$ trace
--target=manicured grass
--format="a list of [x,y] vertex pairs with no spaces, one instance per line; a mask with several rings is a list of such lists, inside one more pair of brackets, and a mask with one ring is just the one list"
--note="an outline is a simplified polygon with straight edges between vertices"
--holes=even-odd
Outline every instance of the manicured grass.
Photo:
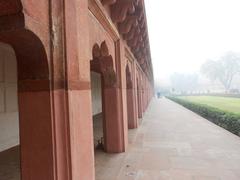
[[[198,97],[194,96],[190,97],[174,97],[172,96],[167,98],[179,104],[196,113],[212,122],[221,127],[239,136],[240,136],[240,118],[239,109],[234,106],[236,110],[232,111],[226,104],[231,104],[232,106],[236,104],[239,105],[239,103],[235,103],[235,100],[232,100],[232,98],[228,98],[224,99],[217,97],[209,97],[203,96]],[[234,103],[231,102],[233,101]]]
[[183,99],[187,101],[204,105],[208,105],[208,106],[212,107],[225,111],[236,114],[240,115],[240,98],[225,97],[209,96],[180,96],[177,98]]

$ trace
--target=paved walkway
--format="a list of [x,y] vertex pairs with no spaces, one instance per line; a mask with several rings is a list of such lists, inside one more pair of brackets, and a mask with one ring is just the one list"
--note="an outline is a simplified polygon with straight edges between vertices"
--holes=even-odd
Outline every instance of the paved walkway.
[[194,113],[164,98],[158,100],[154,99],[145,115],[142,125],[137,130],[129,131],[130,146],[127,153],[110,155],[100,152],[96,152],[96,172],[97,176],[96,180],[240,180],[240,138],[202,118]]

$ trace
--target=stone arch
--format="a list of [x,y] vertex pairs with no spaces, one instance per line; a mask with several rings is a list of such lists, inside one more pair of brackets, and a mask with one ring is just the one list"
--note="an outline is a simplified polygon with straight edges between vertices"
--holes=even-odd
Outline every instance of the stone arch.
[[49,79],[49,73],[48,60],[46,52],[44,47],[40,39],[32,32],[28,30],[22,30],[18,31],[0,32],[0,42],[2,42],[10,45],[14,49],[16,56],[17,60],[18,74],[18,79],[20,88],[24,88],[20,85],[24,82],[22,81],[31,80],[44,80],[48,81]]
[[33,79],[31,80],[42,79],[49,79],[49,75],[48,60],[46,51],[42,41],[40,40],[39,36],[32,31],[29,25],[27,25],[31,23],[27,21],[23,12],[23,8],[22,1],[26,3],[25,0],[10,0],[6,1],[0,3],[0,42],[8,44],[14,49],[17,58],[18,72],[18,81]]
[[128,128],[131,129],[137,128],[138,122],[137,124],[137,119],[135,109],[135,98],[134,94],[133,81],[131,72],[129,68],[129,66],[127,63],[125,71],[126,75],[126,98],[127,96],[126,104],[127,110],[128,124]]
[[117,83],[116,73],[114,69],[113,60],[112,56],[110,55],[109,54],[108,48],[105,41],[101,43],[101,47],[97,44],[94,45],[92,51],[92,55],[93,59],[90,62],[90,64],[91,70],[101,74],[103,77],[103,82],[105,87],[116,87]]
[[52,133],[53,133],[52,120],[51,94],[50,87],[49,62],[46,50],[44,44],[36,34],[28,28],[25,27],[27,23],[24,17],[22,10],[23,8],[20,0],[8,0],[10,1],[0,2],[0,42],[10,45],[13,49],[16,55],[17,67],[18,91],[19,124],[20,128],[20,142],[21,146],[20,150],[21,154],[21,178],[24,180],[28,180],[32,179],[39,180],[41,179],[50,180],[54,179],[54,162],[53,153],[54,151]]
[[138,104],[137,102],[138,106],[138,118],[142,118],[142,106],[141,91],[141,87],[139,77],[137,77],[137,96]]
[[101,74],[102,90],[102,109],[103,119],[104,141],[104,150],[111,153],[124,152],[125,148],[123,133],[123,124],[120,113],[120,93],[118,87],[117,89],[118,84],[116,74],[113,63],[113,57],[109,54],[108,47],[105,41],[100,44],[102,45],[95,44],[92,49],[92,55],[93,59],[90,62],[90,70]]
[[126,75],[126,81],[127,89],[132,89],[133,87],[132,77],[129,67],[129,66],[127,63],[125,71]]

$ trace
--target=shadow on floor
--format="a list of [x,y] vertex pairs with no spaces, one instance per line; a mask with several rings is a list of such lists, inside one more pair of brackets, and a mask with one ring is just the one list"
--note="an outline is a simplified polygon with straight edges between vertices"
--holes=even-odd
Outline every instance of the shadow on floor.
[[[19,146],[17,146],[2,152],[0,152],[0,180],[20,180],[20,150]],[[97,147],[99,143],[103,137],[103,131],[102,118],[102,114],[99,114],[93,117],[94,121],[93,123],[94,129],[94,141],[95,153],[97,154],[103,152],[103,151],[101,148]]]
[[20,180],[20,155],[19,146],[18,146],[2,152],[0,152],[0,180]]

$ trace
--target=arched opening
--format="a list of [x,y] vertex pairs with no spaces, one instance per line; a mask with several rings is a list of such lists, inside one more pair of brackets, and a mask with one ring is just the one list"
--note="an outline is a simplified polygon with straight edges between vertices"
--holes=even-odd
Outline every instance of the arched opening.
[[19,134],[19,121],[17,89],[17,63],[15,53],[12,47],[4,43],[0,43],[0,180],[7,180],[11,179],[16,180],[20,180],[20,152],[19,145],[20,141]]
[[104,129],[103,120],[102,99],[102,76],[101,74],[97,72],[91,71],[91,87],[92,105],[92,110],[94,134],[94,149],[97,150],[104,150],[104,132],[103,127]]
[[98,149],[102,149],[107,152],[111,153],[124,152],[123,126],[121,119],[120,113],[120,101],[119,92],[117,87],[117,83],[116,74],[114,69],[113,60],[112,56],[109,54],[107,45],[105,41],[101,45],[95,44],[92,50],[92,59],[90,62],[91,75],[92,93],[92,104],[93,112],[94,132],[95,144]]
[[141,119],[142,117],[142,107],[141,98],[141,94],[139,80],[137,77],[137,96],[138,104],[137,102],[138,106],[138,118]]
[[134,94],[133,83],[131,73],[128,65],[127,64],[125,72],[126,74],[126,102],[127,110],[128,124],[128,128],[131,129],[137,128],[137,121],[135,116],[134,105]]
[[107,142],[108,144],[107,135],[107,121],[106,117],[109,112],[108,106],[105,102],[107,96],[106,92],[106,88],[107,74],[106,69],[112,69],[112,60],[111,56],[108,55],[108,50],[105,42],[101,43],[101,47],[96,44],[94,46],[92,52],[92,56],[93,58],[90,63],[91,75],[91,84],[92,104],[93,116],[94,138],[94,142],[95,150],[102,150],[107,151]]
[[92,102],[93,128],[94,142],[94,146],[95,154],[98,150],[102,151],[106,150],[106,141],[105,143],[106,135],[106,118],[105,120],[106,109],[104,106],[104,74],[103,70],[101,66],[101,61],[105,60],[104,59],[104,55],[101,54],[101,52],[100,47],[96,44],[95,44],[92,51],[92,56],[93,58],[90,63],[91,75],[91,90]]
[[[20,163],[18,162],[12,164],[17,170],[20,165],[20,171],[16,175],[20,179],[33,179],[37,180],[44,179],[53,179],[54,173],[53,169],[54,165],[53,153],[52,122],[51,96],[50,89],[48,62],[44,46],[39,38],[32,32],[21,28],[16,30],[8,31],[0,28],[0,42],[6,44],[11,50],[10,57],[15,53],[15,59],[10,61],[13,63],[7,69],[13,79],[14,74],[17,81],[15,81],[15,87],[8,85],[13,89],[6,92],[5,98],[5,103],[12,102],[10,110],[6,107],[4,111],[15,111],[15,131],[17,134],[17,114],[19,114],[20,159]],[[16,154],[15,161],[19,160],[18,149],[14,149]],[[16,95],[11,95],[11,100],[9,100],[7,93],[13,93],[14,90]],[[13,175],[14,169],[8,168],[9,172]],[[8,128],[10,133],[13,129]],[[17,145],[17,143],[10,145],[12,146]],[[0,57],[2,62],[4,57]],[[9,63],[9,58],[5,63]],[[14,63],[16,68],[14,73]],[[0,73],[3,73],[3,69]]]

